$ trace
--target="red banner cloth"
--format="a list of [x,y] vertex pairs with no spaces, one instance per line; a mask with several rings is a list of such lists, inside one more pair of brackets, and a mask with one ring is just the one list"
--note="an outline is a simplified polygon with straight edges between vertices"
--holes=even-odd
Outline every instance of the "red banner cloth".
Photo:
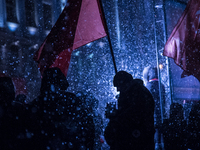
[[39,63],[38,65],[40,69],[41,73],[47,68],[56,67],[60,68],[66,77],[69,65],[72,51],[86,44],[106,36],[107,35],[105,30],[101,12],[99,2],[98,0],[67,0],[67,4],[52,29],[39,49],[35,54],[34,59],[36,61]]
[[183,13],[177,24],[173,30],[168,40],[165,45],[163,55],[169,57],[173,58],[176,64],[182,68],[184,70],[181,76],[182,77],[189,76],[187,75],[192,75],[198,79],[200,82],[200,29],[200,0],[190,0],[187,5],[186,8]]

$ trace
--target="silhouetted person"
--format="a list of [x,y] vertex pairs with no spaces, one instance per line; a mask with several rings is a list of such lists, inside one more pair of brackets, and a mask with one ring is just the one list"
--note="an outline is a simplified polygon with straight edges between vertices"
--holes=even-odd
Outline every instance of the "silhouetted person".
[[45,70],[42,79],[40,91],[40,94],[36,100],[32,104],[32,109],[31,107],[32,115],[32,120],[36,120],[33,123],[33,133],[35,134],[34,138],[34,142],[37,148],[42,149],[67,149],[74,150],[90,148],[88,142],[91,136],[87,134],[90,129],[89,127],[92,123],[92,119],[88,118],[86,111],[82,109],[82,105],[81,100],[77,98],[75,94],[66,91],[69,85],[64,75],[59,68],[50,68]]
[[137,150],[154,150],[154,132],[155,134],[154,125],[154,101],[152,96],[148,89],[143,85],[143,81],[139,79],[133,79],[132,75],[124,71],[119,71],[114,77],[113,81],[114,85],[120,93],[118,101],[118,110],[115,110],[112,114],[106,113],[107,116],[110,120],[105,130],[104,136],[111,150],[128,150],[132,149]]
[[[80,92],[80,90],[77,94],[77,95],[82,101],[84,111],[85,109],[86,111],[88,116],[89,116],[93,119],[94,131],[94,135],[92,136],[95,136],[93,140],[92,138],[91,141],[93,141],[93,149],[96,150],[101,150],[102,142],[101,144],[100,137],[103,133],[103,121],[101,116],[99,112],[98,106],[99,102],[93,95],[92,93],[88,92]],[[93,130],[89,131],[92,132],[92,131]]]
[[15,94],[14,85],[11,78],[9,77],[0,77],[0,117],[2,117],[6,114],[7,108],[9,108],[10,107],[12,102],[15,98]]
[[[162,116],[164,116],[165,108],[165,88],[163,84],[161,82],[160,89],[161,87],[161,92],[162,108],[160,102],[159,84],[158,76],[157,67],[149,67],[146,73],[147,82],[146,85],[147,88],[151,93],[154,99],[155,103],[154,120],[154,124],[156,132],[154,137],[155,141],[155,148],[159,150],[160,149],[162,149],[161,141],[162,135],[161,131],[162,121]],[[161,112],[161,108],[162,110],[162,115]]]
[[15,92],[14,85],[11,78],[9,77],[0,77],[0,100],[1,104],[3,102],[4,105],[10,105],[15,98]]
[[189,117],[188,125],[187,129],[188,135],[187,147],[190,149],[195,150],[199,150],[200,148],[200,141],[199,143],[200,139],[200,102],[195,103],[197,104],[193,104],[193,105],[190,112]]
[[88,102],[89,106],[88,104],[89,108],[91,103],[92,109],[90,109],[90,112],[92,116],[93,114],[93,119],[95,127],[95,133],[94,146],[94,150],[101,150],[102,145],[101,141],[102,143],[101,139],[101,135],[103,135],[103,120],[101,114],[99,112],[99,107],[98,109],[99,101],[100,100],[98,100],[94,97],[92,93],[89,93],[88,95],[88,99],[89,101]]
[[[8,148],[7,142],[8,144],[9,137],[5,137],[6,135],[5,123],[6,125],[5,118],[7,117],[7,113],[10,109],[11,108],[11,104],[15,97],[15,93],[14,86],[12,82],[12,79],[8,77],[0,77],[0,122],[1,126],[0,135],[0,147],[4,148]],[[10,139],[11,141],[11,138]]]
[[184,121],[183,111],[183,107],[182,105],[177,103],[174,103],[170,105],[170,115],[169,119],[165,119],[163,123],[163,129],[162,127],[163,132],[164,144],[164,149],[167,150],[187,150],[186,145],[186,141],[187,137],[186,130],[187,124],[185,119]]
[[12,150],[25,149],[29,148],[27,147],[28,141],[29,141],[27,137],[26,122],[26,118],[27,118],[26,114],[25,107],[19,103],[14,102],[15,94],[14,84],[13,83],[11,78],[7,77],[1,77],[0,80],[0,108],[1,114],[0,133],[0,145],[1,149]]
[[[95,137],[95,127],[94,120],[95,116],[94,116],[92,103],[93,99],[90,98],[88,93],[83,92],[79,91],[80,92],[77,92],[76,96],[81,100],[80,109],[80,113],[82,113],[83,120],[82,120],[85,130],[86,128],[85,133],[88,136],[86,137],[85,138],[85,142],[86,148],[88,148],[90,150],[95,150],[94,146],[95,140],[94,141]],[[89,121],[89,123],[87,123],[85,122]]]
[[64,143],[62,146],[62,142],[64,142],[64,139],[63,134],[65,133],[60,133],[59,129],[62,128],[55,125],[64,122],[63,113],[64,112],[60,111],[59,106],[62,108],[63,107],[58,104],[65,99],[64,98],[64,94],[66,98],[66,92],[67,88],[69,85],[66,79],[66,78],[59,68],[49,68],[44,71],[42,77],[40,90],[40,94],[30,105],[29,111],[31,120],[30,127],[34,135],[33,139],[32,140],[34,144],[35,149],[37,148],[42,149],[46,149],[50,148],[53,149],[60,148],[58,149],[66,148]]
[[18,94],[15,99],[16,102],[21,102],[19,103],[25,104],[26,102],[26,95],[24,94]]

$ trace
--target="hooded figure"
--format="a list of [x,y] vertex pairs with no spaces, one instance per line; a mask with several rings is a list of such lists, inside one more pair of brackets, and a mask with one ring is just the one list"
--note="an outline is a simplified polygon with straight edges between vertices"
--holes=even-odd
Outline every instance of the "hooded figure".
[[92,123],[92,120],[89,118],[87,118],[87,114],[85,110],[81,109],[82,107],[82,103],[80,99],[74,94],[66,91],[69,85],[64,75],[59,68],[49,68],[44,71],[41,83],[40,94],[37,99],[33,101],[30,115],[31,114],[33,125],[31,126],[34,134],[34,140],[32,140],[35,145],[33,147],[36,149],[66,149],[75,150],[83,148],[87,148],[91,149],[90,145],[88,138],[90,138],[87,131]]
[[114,77],[113,81],[114,85],[120,93],[118,101],[118,110],[116,110],[114,115],[111,115],[110,120],[105,130],[104,135],[107,142],[112,150],[128,150],[132,149],[137,150],[154,150],[154,120],[153,116],[154,112],[154,101],[152,96],[150,92],[145,87],[142,80],[138,79],[133,79],[132,75],[124,71],[119,71]]

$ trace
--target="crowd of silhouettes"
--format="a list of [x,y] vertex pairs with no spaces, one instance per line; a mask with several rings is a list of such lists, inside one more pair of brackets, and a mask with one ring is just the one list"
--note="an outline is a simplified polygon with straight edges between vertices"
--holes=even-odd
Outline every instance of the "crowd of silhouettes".
[[87,150],[85,149],[93,150],[95,145],[95,126],[94,119],[95,115],[96,114],[92,115],[92,108],[88,107],[88,109],[85,108],[80,98],[74,94],[66,91],[69,85],[63,73],[57,68],[49,68],[44,71],[41,82],[40,95],[30,103],[25,103],[26,97],[25,95],[20,95],[15,98],[15,89],[13,84],[11,78],[5,77],[0,78],[0,129],[0,149],[9,150],[20,150],[24,149],[29,150],[43,150],[47,149],[56,150]]
[[[186,150],[188,149],[187,144],[187,132],[186,127],[187,129],[187,123],[185,119],[184,118],[183,111],[183,107],[181,104],[177,103],[172,103],[170,106],[170,114],[169,119],[164,119],[162,129],[163,136],[164,142],[164,146],[165,150]],[[188,135],[190,134],[188,130]]]
[[[0,149],[7,150],[20,150],[24,149],[33,150],[43,150],[47,149],[54,150],[101,150],[102,146],[101,135],[104,135],[105,139],[111,150],[155,150],[155,135],[157,127],[155,124],[155,118],[156,102],[152,92],[145,87],[141,79],[133,79],[132,75],[124,71],[120,71],[114,76],[113,83],[120,93],[117,98],[118,108],[113,105],[112,109],[106,108],[105,114],[109,121],[104,131],[103,122],[102,114],[99,113],[98,106],[99,102],[90,91],[80,91],[76,93],[71,93],[67,91],[69,84],[60,69],[56,68],[50,68],[45,70],[42,76],[40,91],[40,95],[31,102],[26,103],[26,95],[21,94],[15,97],[15,88],[10,77],[0,77]],[[170,114],[168,119],[164,119],[163,123],[159,123],[159,134],[163,134],[164,150],[187,150],[188,148],[194,150],[199,150],[200,146],[199,142],[200,138],[200,102],[194,104],[191,110],[188,123],[184,120],[183,107],[180,103],[172,103],[170,107]]]
[[78,91],[76,95],[81,101],[82,103],[82,107],[93,120],[94,126],[94,131],[95,135],[93,140],[92,141],[94,142],[93,145],[94,150],[101,150],[102,145],[101,136],[102,134],[103,136],[103,119],[101,115],[99,110],[98,109],[99,101],[94,97],[92,93],[88,91],[86,92]]
[[[169,118],[162,121],[162,119],[165,114],[161,110],[163,106],[159,104],[165,103],[165,99],[163,97],[164,92],[162,84],[159,86],[157,72],[157,68],[151,68],[148,75],[149,77],[148,81],[146,85],[147,89],[143,84],[143,81],[139,79],[133,79],[132,75],[124,71],[119,71],[114,77],[113,83],[114,85],[120,93],[118,97],[118,109],[109,104],[108,106],[113,108],[107,108],[105,113],[109,121],[104,133],[105,138],[110,147],[111,150],[122,150],[120,149],[128,150],[132,149],[137,150],[149,150],[153,149],[160,150],[200,150],[200,143],[199,145],[200,138],[200,102],[194,104],[191,110],[188,123],[186,121],[184,117],[183,106],[178,103],[172,103],[170,106],[170,113]],[[159,95],[159,89],[163,90],[161,91],[162,95]],[[159,146],[156,147],[155,143],[159,142]],[[160,97],[161,96],[164,101],[160,101]],[[163,135],[163,140],[160,139]]]

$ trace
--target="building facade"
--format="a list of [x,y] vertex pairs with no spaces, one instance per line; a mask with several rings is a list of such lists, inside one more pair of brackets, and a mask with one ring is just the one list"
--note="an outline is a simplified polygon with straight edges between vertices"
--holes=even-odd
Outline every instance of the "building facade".
[[[36,51],[47,35],[56,21],[66,3],[66,0],[0,0],[0,53],[1,57],[0,64],[0,73],[13,78],[18,79],[21,81],[25,82],[24,90],[17,89],[17,94],[25,92],[29,95],[30,99],[33,99],[34,97],[33,91],[38,92],[35,87],[40,84],[40,74],[38,70],[37,63],[33,59],[34,52]],[[20,88],[17,84],[15,88]]]

